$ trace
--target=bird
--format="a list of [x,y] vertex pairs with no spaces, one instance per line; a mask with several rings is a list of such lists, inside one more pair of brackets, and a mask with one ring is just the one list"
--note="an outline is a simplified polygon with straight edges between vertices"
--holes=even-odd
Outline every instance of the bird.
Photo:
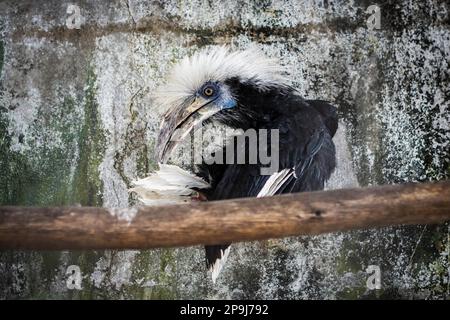
[[[164,83],[155,92],[155,103],[165,112],[160,126],[155,149],[156,158],[160,168],[150,176],[136,181],[131,191],[135,192],[143,204],[149,205],[173,203],[184,203],[196,200],[209,201],[250,197],[262,197],[288,193],[322,190],[336,166],[336,153],[333,137],[338,127],[337,108],[325,100],[309,100],[302,97],[289,80],[289,71],[276,60],[265,55],[260,49],[253,47],[242,50],[234,50],[226,46],[213,46],[198,51],[175,64]],[[256,160],[251,161],[251,144],[263,145],[262,137],[258,135],[257,141],[235,144],[232,149],[225,146],[216,151],[231,161],[213,163],[199,162],[192,173],[168,162],[174,149],[193,132],[207,128],[208,123],[216,123],[242,132],[268,130],[276,133],[277,145],[267,142],[265,151],[272,156],[277,156],[277,166],[269,173],[262,171],[268,164],[259,158],[262,149],[256,148]],[[230,242],[205,246],[206,265],[215,283],[230,252]],[[235,160],[240,152],[244,154],[241,162]],[[274,139],[271,135],[265,134],[266,138]],[[232,137],[232,141],[236,142],[237,137]]]

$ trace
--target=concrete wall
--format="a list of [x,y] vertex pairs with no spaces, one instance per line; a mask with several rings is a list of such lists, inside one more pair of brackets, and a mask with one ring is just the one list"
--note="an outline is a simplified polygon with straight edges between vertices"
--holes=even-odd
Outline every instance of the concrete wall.
[[[364,13],[373,1],[290,0],[232,1],[118,1],[41,1],[0,1],[0,204],[48,206],[59,205],[83,205],[121,207],[134,203],[127,192],[131,180],[145,176],[154,168],[153,149],[156,130],[159,120],[150,96],[174,61],[204,46],[227,44],[239,49],[255,43],[270,56],[278,58],[291,69],[294,84],[305,97],[326,99],[338,106],[341,125],[335,140],[338,151],[338,168],[327,188],[335,188],[445,179],[450,176],[450,74],[449,4],[445,1],[384,1],[380,6],[381,28],[371,30],[367,24],[370,14]],[[450,231],[447,225],[399,227],[249,243],[234,245],[227,265],[216,285],[212,285],[204,266],[202,247],[141,251],[19,252],[0,251],[0,298],[284,298],[449,298],[449,267]],[[368,265],[380,266],[382,278],[382,289],[370,290],[366,285]],[[81,290],[68,289],[66,271],[69,265],[79,265],[82,275]],[[79,5],[81,18],[71,19],[76,10],[67,12],[69,4]]]

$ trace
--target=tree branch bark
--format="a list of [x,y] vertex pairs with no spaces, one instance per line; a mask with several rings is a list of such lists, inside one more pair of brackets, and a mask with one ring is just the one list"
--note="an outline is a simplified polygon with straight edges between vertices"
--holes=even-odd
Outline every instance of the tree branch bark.
[[40,249],[51,250],[74,249],[140,249],[213,244],[326,233],[368,228],[407,224],[437,224],[450,220],[450,180],[434,183],[411,184],[290,194],[265,198],[252,198],[157,207],[142,207],[119,209],[84,207],[57,207],[49,208],[27,207],[0,207],[0,249]]

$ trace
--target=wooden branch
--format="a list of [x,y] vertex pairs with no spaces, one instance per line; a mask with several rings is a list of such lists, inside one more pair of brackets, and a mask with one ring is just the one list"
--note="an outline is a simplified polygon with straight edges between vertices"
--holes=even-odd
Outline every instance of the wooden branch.
[[253,198],[160,207],[144,207],[124,209],[115,209],[84,207],[40,208],[30,207],[0,207],[0,249],[7,249],[139,249],[224,243],[302,235],[308,235],[367,228],[406,224],[430,224],[441,223],[450,220],[450,180],[436,183],[414,184],[291,194],[267,198]]

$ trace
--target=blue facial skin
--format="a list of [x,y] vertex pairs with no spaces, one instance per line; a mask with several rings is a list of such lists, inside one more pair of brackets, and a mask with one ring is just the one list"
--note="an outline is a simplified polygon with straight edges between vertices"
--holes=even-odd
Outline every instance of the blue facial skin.
[[[229,92],[220,87],[217,83],[212,82],[208,82],[199,90],[198,94],[207,99],[214,102],[217,106],[221,108],[221,110],[234,108],[237,104]],[[213,90],[213,94],[209,96],[205,94],[205,89],[209,89]]]
[[221,109],[230,109],[235,107],[236,106],[236,102],[233,98],[229,97],[230,98],[223,99],[222,103],[218,104],[221,106]]

